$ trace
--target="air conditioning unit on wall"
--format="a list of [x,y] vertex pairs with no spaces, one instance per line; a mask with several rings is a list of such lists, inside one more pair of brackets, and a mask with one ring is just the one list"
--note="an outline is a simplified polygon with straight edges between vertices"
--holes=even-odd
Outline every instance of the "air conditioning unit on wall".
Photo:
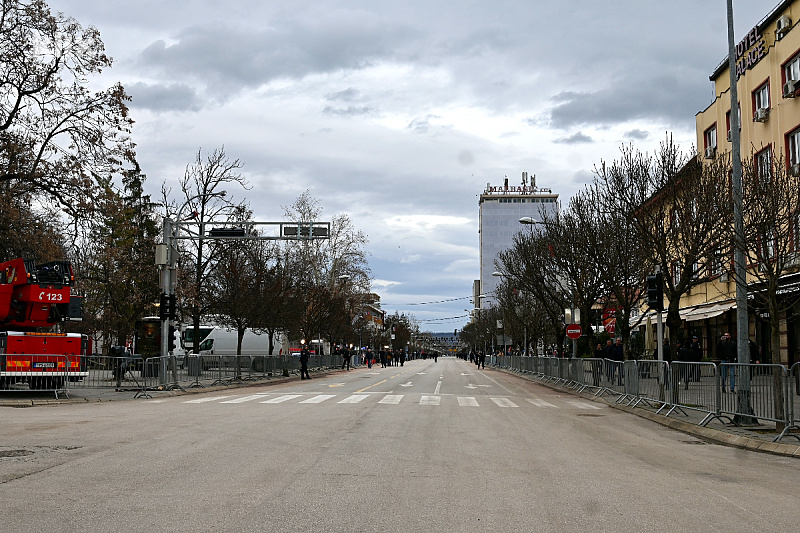
[[798,88],[798,80],[788,80],[783,86],[783,98],[795,98]]
[[800,164],[795,164],[791,165],[790,170],[790,174],[795,177],[800,176]]
[[766,122],[768,118],[769,113],[769,109],[765,108],[758,108],[755,113],[753,119],[756,122]]
[[729,275],[726,271],[726,273],[722,273],[719,277],[720,282],[728,282],[729,280]]
[[713,147],[710,147],[706,148],[705,153],[705,158],[708,159],[713,159],[715,155],[716,147],[711,146]]
[[776,37],[778,41],[785,36],[790,30],[792,26],[791,18],[787,15],[782,15],[776,22]]

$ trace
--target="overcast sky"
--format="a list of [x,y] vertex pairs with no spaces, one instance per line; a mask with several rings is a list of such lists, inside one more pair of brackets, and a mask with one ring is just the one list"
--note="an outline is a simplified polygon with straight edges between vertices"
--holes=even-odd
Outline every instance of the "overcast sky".
[[[479,275],[478,196],[489,182],[498,186],[506,175],[517,185],[522,171],[536,175],[537,184],[561,195],[562,204],[593,176],[592,168],[602,160],[617,159],[621,143],[651,152],[669,131],[687,152],[695,145],[694,115],[712,103],[713,87],[708,77],[727,52],[726,0],[449,0],[355,1],[295,0],[49,0],[50,7],[98,28],[115,65],[95,82],[106,86],[120,80],[133,98],[131,106],[138,157],[154,196],[163,182],[174,186],[201,147],[204,153],[223,146],[230,157],[241,160],[252,190],[240,192],[254,209],[256,220],[273,221],[306,189],[323,204],[323,219],[346,212],[369,237],[370,266],[385,310],[412,313],[425,331],[450,331],[465,325],[472,283]],[[734,0],[736,42],[777,5],[777,0]]]

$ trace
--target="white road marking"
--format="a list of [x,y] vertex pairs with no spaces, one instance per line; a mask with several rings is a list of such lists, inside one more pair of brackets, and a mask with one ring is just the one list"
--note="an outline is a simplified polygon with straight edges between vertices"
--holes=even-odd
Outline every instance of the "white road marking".
[[217,397],[212,397],[202,398],[191,400],[183,402],[183,403],[187,403],[196,404],[215,401],[220,400],[231,397],[229,396],[215,396]]
[[367,394],[361,394],[359,395],[352,395],[338,402],[338,403],[343,404],[358,403],[363,400],[370,396]]
[[477,401],[474,397],[459,397],[457,398],[459,406],[475,407],[479,407],[479,405]]
[[298,403],[305,404],[313,404],[320,403],[328,399],[335,397],[337,395],[327,394],[318,395],[300,402]]
[[440,389],[441,387],[442,381],[438,381],[437,385],[435,389],[434,394],[438,395],[440,393]]
[[264,401],[259,403],[266,404],[276,404],[280,403],[300,397],[302,395],[294,394],[284,395]]
[[412,382],[408,382],[404,384],[400,384],[401,387],[406,387],[413,386],[413,384]]
[[395,405],[399,404],[402,399],[405,395],[387,395],[377,403],[382,404],[388,404]]
[[431,405],[436,406],[440,405],[441,396],[429,396],[423,395],[420,399],[419,405]]
[[527,401],[538,407],[543,408],[559,408],[555,405],[547,402],[543,400],[537,399],[532,399],[528,398]]
[[574,400],[569,400],[565,403],[567,403],[577,408],[582,409],[601,409],[601,407],[594,405]]
[[244,403],[247,402],[262,399],[267,395],[265,394],[254,394],[256,395],[251,395],[233,399],[219,403],[228,404]]
[[515,404],[515,403],[507,398],[490,398],[494,403],[500,407],[510,407],[515,408],[519,406]]

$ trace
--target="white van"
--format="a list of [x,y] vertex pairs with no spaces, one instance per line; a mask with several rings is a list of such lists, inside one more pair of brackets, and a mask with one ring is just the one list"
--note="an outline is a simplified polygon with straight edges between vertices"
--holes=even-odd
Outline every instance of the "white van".
[[[215,326],[208,334],[200,344],[199,349],[200,355],[230,356],[237,355],[238,331],[223,327]],[[257,334],[251,329],[247,329],[243,337],[242,342],[241,354],[238,355],[247,356],[262,356],[269,355],[269,338],[267,334]],[[274,346],[280,350],[282,340],[280,335],[276,334],[274,340]]]

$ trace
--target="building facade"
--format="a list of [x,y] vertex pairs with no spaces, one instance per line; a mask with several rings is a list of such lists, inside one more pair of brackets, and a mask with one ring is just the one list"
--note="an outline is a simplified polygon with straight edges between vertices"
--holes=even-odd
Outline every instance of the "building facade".
[[519,222],[522,217],[529,217],[534,220],[541,220],[544,216],[553,217],[559,212],[558,194],[554,194],[550,189],[536,188],[535,176],[531,176],[529,181],[527,173],[523,172],[521,185],[517,186],[509,185],[509,181],[506,177],[502,186],[493,186],[489,182],[479,200],[480,270],[480,279],[473,284],[474,307],[486,309],[494,304],[494,292],[500,280],[491,274],[496,271],[495,262],[499,253],[512,247],[514,236],[525,227]]
[[[750,163],[759,179],[769,179],[775,162],[781,161],[789,175],[800,176],[800,29],[793,29],[800,16],[800,0],[786,0],[780,3],[741,39],[736,46],[736,71],[742,159]],[[681,308],[687,310],[685,318],[689,333],[702,335],[710,344],[724,331],[735,332],[735,284],[732,276],[721,268],[711,272],[708,283],[681,299]],[[732,152],[730,76],[727,56],[709,76],[715,87],[713,103],[696,115],[697,156],[707,163]],[[780,347],[777,354],[770,353],[769,334],[765,329],[765,310],[751,303],[749,337],[757,343],[766,361],[792,364],[800,358],[800,309],[787,309],[780,318]],[[782,278],[783,298],[796,297],[800,284],[796,269],[788,268]],[[760,290],[752,270],[760,266],[749,257],[748,291]],[[797,231],[800,220],[799,216],[792,231],[796,250],[800,254],[800,239]]]

